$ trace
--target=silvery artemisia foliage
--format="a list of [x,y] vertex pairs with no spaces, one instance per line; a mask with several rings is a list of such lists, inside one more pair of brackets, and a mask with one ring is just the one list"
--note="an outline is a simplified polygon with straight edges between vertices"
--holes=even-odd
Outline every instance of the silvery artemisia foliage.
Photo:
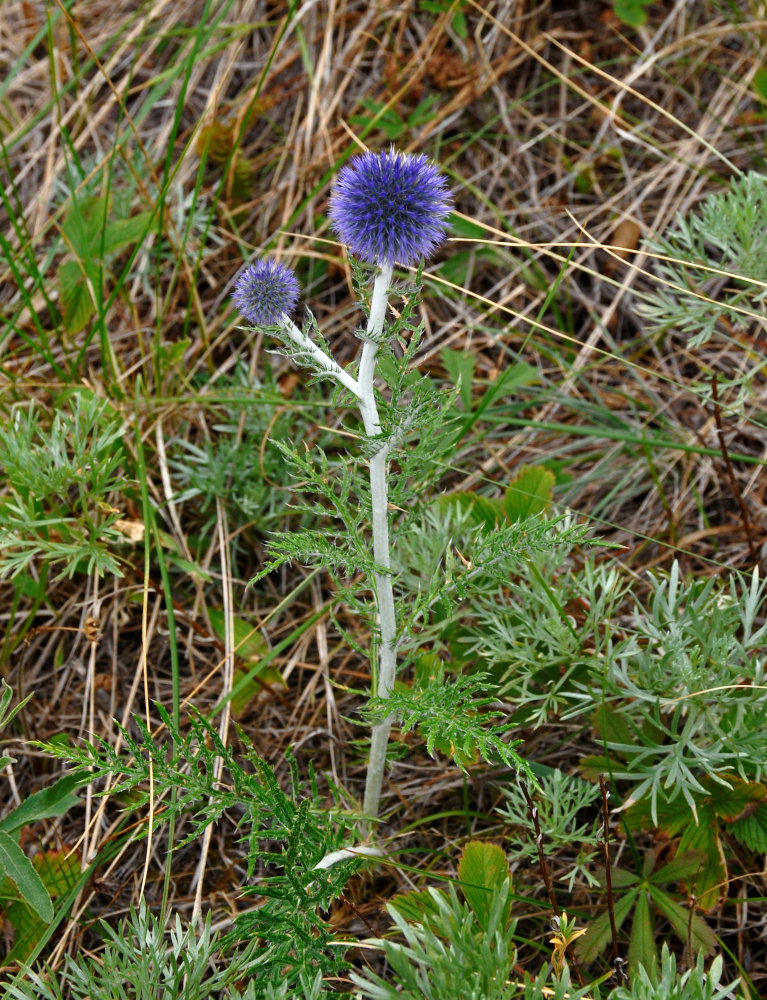
[[648,326],[660,330],[676,329],[690,335],[689,347],[695,347],[706,342],[718,327],[726,333],[725,322],[738,330],[764,329],[763,308],[767,293],[767,176],[753,172],[733,181],[728,190],[708,197],[689,215],[678,214],[665,234],[646,240],[645,248],[660,256],[651,265],[662,280],[643,298],[638,307]]

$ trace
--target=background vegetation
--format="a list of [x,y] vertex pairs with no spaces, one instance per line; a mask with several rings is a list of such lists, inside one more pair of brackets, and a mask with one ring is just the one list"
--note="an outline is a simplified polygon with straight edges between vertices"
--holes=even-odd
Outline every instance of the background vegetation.
[[[680,969],[704,996],[703,962],[748,998],[767,994],[764,855],[767,850],[767,741],[764,715],[765,331],[767,196],[762,179],[767,118],[766,15],[762,1],[332,0],[328,2],[9,0],[0,7],[0,466],[1,644],[5,817],[0,823],[5,980],[8,996],[319,996],[324,991],[443,996],[488,944],[474,997],[538,995],[563,962],[587,984],[612,970],[613,948],[628,964],[636,996],[666,996]],[[356,150],[390,145],[431,156],[448,173],[456,202],[452,240],[425,269],[419,372],[454,390],[454,448],[424,506],[424,541],[402,556],[416,587],[433,571],[428,539],[462,546],[446,518],[452,496],[468,523],[517,523],[532,513],[572,511],[602,548],[561,545],[519,560],[503,580],[483,578],[446,613],[425,623],[404,682],[413,687],[435,670],[455,679],[481,671],[542,787],[521,788],[510,768],[476,763],[411,726],[398,737],[383,803],[386,863],[348,861],[318,876],[313,863],[348,842],[364,781],[366,744],[359,713],[369,676],[366,635],[326,573],[289,563],[254,586],[269,534],[322,522],[324,510],[296,506],[296,483],[275,440],[326,451],[332,472],[343,469],[354,425],[270,349],[270,340],[242,329],[229,297],[237,270],[255,254],[272,253],[291,265],[335,355],[351,362],[358,346],[350,267],[325,218],[332,177]],[[611,884],[606,884],[602,834],[609,789]]]

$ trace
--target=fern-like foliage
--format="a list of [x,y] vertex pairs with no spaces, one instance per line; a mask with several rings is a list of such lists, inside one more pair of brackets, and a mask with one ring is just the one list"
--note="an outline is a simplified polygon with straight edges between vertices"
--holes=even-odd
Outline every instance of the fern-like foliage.
[[412,686],[397,685],[389,699],[372,698],[365,712],[373,721],[380,722],[391,713],[399,720],[402,731],[406,733],[415,729],[425,738],[427,751],[434,756],[437,750],[452,758],[457,766],[464,770],[479,758],[491,763],[501,762],[522,771],[532,780],[532,775],[525,763],[513,749],[522,741],[507,742],[503,739],[510,731],[509,725],[488,724],[500,718],[506,718],[508,714],[497,707],[498,698],[482,694],[487,688],[487,675],[480,673],[446,679],[444,666],[437,658],[426,655],[416,660],[416,680]]
[[[79,774],[89,775],[95,782],[112,775],[111,796],[130,792],[130,802],[138,808],[147,805],[153,785],[155,830],[167,823],[171,813],[185,817],[188,832],[178,847],[197,839],[208,826],[230,816],[245,843],[248,879],[256,881],[241,888],[244,895],[257,895],[264,903],[234,919],[234,929],[221,940],[222,947],[241,954],[241,960],[258,982],[257,998],[263,997],[268,984],[297,983],[299,978],[319,969],[323,975],[339,975],[347,965],[343,958],[344,946],[324,917],[361,861],[354,858],[319,872],[314,867],[329,853],[354,842],[353,821],[339,806],[322,800],[312,775],[307,794],[303,794],[294,759],[288,756],[291,774],[290,791],[284,791],[275,773],[240,732],[245,749],[241,759],[221,741],[215,728],[204,717],[194,713],[187,733],[182,732],[162,706],[156,706],[169,738],[158,744],[143,721],[134,719],[139,738],[122,729],[125,751],[118,754],[104,739],[74,747],[40,744],[51,755],[67,760]],[[220,781],[216,777],[218,760],[224,764]]]

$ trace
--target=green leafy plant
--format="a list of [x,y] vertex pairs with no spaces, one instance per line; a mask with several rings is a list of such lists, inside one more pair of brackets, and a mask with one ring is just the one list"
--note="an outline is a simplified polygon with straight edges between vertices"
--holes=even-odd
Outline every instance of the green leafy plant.
[[701,775],[700,782],[704,792],[695,796],[695,817],[692,823],[688,802],[680,799],[660,804],[655,822],[651,816],[651,807],[647,800],[636,803],[627,810],[626,821],[633,830],[649,829],[655,826],[670,837],[679,837],[678,850],[681,855],[689,851],[699,852],[700,862],[693,876],[686,878],[684,883],[695,896],[696,906],[709,911],[726,896],[728,880],[728,860],[732,855],[730,841],[734,840],[755,853],[761,853],[767,843],[767,786],[760,782],[748,782],[727,773],[717,778]]
[[124,424],[107,403],[84,389],[61,399],[61,408],[50,418],[36,404],[15,407],[7,424],[0,431],[0,464],[8,478],[7,494],[0,500],[0,574],[16,577],[26,572],[34,562],[46,566],[63,564],[62,573],[70,577],[77,572],[122,575],[122,558],[119,553],[126,539],[117,526],[123,514],[112,505],[112,494],[125,489]]
[[[58,895],[67,881],[71,864],[78,865],[76,854],[70,862],[58,851],[42,851],[30,859],[19,844],[23,829],[45,819],[61,816],[80,802],[74,792],[80,783],[76,777],[65,776],[52,785],[29,796],[0,820],[0,911],[4,920],[14,928],[13,944],[5,958],[5,962],[26,958],[44,929],[55,918],[51,895]],[[7,727],[29,698],[11,708],[12,689],[3,679],[0,694],[0,730]],[[0,761],[1,768],[15,763],[15,758],[2,754]]]
[[414,108],[403,116],[395,108],[369,97],[362,98],[360,103],[368,113],[352,115],[351,122],[359,130],[369,130],[374,126],[380,129],[389,141],[397,141],[407,134],[429,123],[435,116],[435,106],[439,100],[438,95],[428,95]]
[[[725,335],[730,329],[763,331],[765,326],[763,304],[767,295],[764,278],[767,261],[767,176],[757,172],[751,172],[733,180],[726,191],[708,196],[695,211],[686,216],[678,215],[673,226],[662,235],[646,240],[647,249],[658,255],[654,265],[662,281],[644,299],[640,308],[649,326],[658,330],[676,329],[689,335],[688,346],[695,347],[705,343],[717,329]],[[752,365],[747,376],[751,378],[761,367]]]
[[613,0],[613,4],[615,15],[625,24],[630,27],[641,27],[645,25],[647,21],[647,9],[654,0]]
[[422,10],[439,15],[446,13],[452,14],[450,23],[453,30],[459,38],[464,39],[468,36],[468,27],[466,19],[466,11],[468,7],[466,0],[420,0],[419,6]]
[[[433,489],[454,446],[456,411],[453,394],[442,390],[413,366],[424,330],[418,319],[421,266],[413,283],[396,288],[400,305],[392,322],[385,319],[393,269],[389,263],[376,270],[371,294],[368,274],[353,262],[355,288],[368,316],[357,377],[336,363],[312,316],[302,331],[287,316],[299,292],[294,274],[273,261],[259,261],[245,269],[238,280],[235,301],[257,326],[264,326],[280,340],[284,353],[319,380],[337,382],[337,391],[352,396],[359,408],[365,433],[360,452],[351,454],[343,467],[334,469],[322,447],[309,451],[282,444],[283,457],[296,474],[299,489],[314,501],[300,510],[317,512],[316,496],[323,500],[327,522],[300,531],[277,531],[270,536],[271,558],[252,582],[256,582],[289,561],[321,566],[332,575],[339,598],[370,622],[373,633],[372,659],[380,676],[374,692],[372,746],[363,813],[377,816],[389,728],[397,715],[407,727],[424,730],[430,752],[438,747],[437,735],[463,765],[478,751],[522,768],[524,762],[501,737],[508,727],[495,726],[483,736],[482,725],[495,716],[483,711],[493,699],[484,696],[482,674],[468,674],[447,691],[439,664],[431,664],[411,693],[401,687],[386,711],[394,690],[398,646],[405,646],[434,606],[464,599],[476,575],[503,582],[520,553],[562,545],[564,536],[582,539],[585,532],[549,521],[541,514],[550,496],[551,482],[545,469],[511,485],[496,517],[472,520],[472,509],[456,513],[472,536],[461,556],[463,571],[452,550],[452,531],[437,532],[424,514],[423,496]],[[434,168],[392,152],[372,159],[371,199],[380,199],[376,178],[403,171],[435,173],[413,197],[417,209],[439,176]],[[350,242],[359,239],[368,257],[375,251],[367,244],[381,235],[366,223],[357,234],[359,215],[343,204],[344,184],[337,198],[352,221]],[[427,580],[415,582],[410,554],[431,535],[428,553],[437,563],[426,570]],[[405,235],[419,246],[412,256],[424,253],[424,233],[414,228]],[[361,572],[376,601],[371,607],[355,574]],[[434,225],[430,209],[424,212],[424,226]],[[390,463],[397,458],[398,476],[389,476]],[[393,196],[402,200],[406,185],[397,187]],[[360,174],[371,167],[362,156]],[[366,537],[369,523],[372,529],[372,547]],[[360,182],[352,170],[349,185]],[[409,221],[412,205],[401,216]]]
[[606,746],[617,756],[590,757],[582,761],[591,775],[608,770],[615,780],[629,781],[632,799],[648,798],[653,822],[657,825],[661,803],[673,803],[680,795],[686,802],[693,822],[698,823],[696,799],[711,795],[712,782],[728,789],[728,773],[747,782],[760,778],[767,763],[767,701],[764,697],[765,661],[762,652],[767,627],[758,620],[766,586],[756,569],[749,580],[734,576],[724,585],[713,580],[683,582],[676,562],[667,576],[650,577],[652,589],[648,609],[635,605],[634,624],[628,637],[606,657],[600,678],[606,702],[592,718]]
[[492,720],[504,717],[504,713],[493,706],[499,704],[496,696],[482,696],[481,692],[487,678],[479,673],[448,680],[444,666],[436,656],[423,654],[415,658],[415,677],[412,686],[397,683],[388,699],[371,698],[363,715],[375,723],[390,714],[397,719],[403,734],[416,729],[425,740],[427,752],[434,754],[437,749],[463,769],[480,758],[486,761],[501,761],[510,766],[518,766],[519,760],[513,749],[520,741],[510,743],[502,739],[508,732],[508,725],[488,725]]
[[[533,791],[532,796],[537,808],[540,829],[545,831],[546,849],[548,855],[576,844],[580,846],[571,870],[558,876],[572,891],[575,880],[582,878],[591,886],[599,884],[590,867],[600,840],[600,819],[598,815],[579,823],[578,815],[591,808],[599,797],[599,788],[581,778],[566,775],[558,769],[552,772],[539,774],[539,789]],[[535,840],[535,829],[530,819],[527,799],[517,783],[512,783],[502,789],[507,803],[495,810],[506,822],[520,830],[518,842],[514,846],[515,857],[538,862],[538,850]]]
[[295,760],[289,757],[292,789],[284,792],[275,774],[241,732],[243,759],[222,742],[215,726],[195,713],[184,733],[161,706],[156,707],[169,739],[158,745],[142,719],[133,719],[139,738],[122,729],[126,752],[120,755],[105,741],[74,746],[42,744],[47,753],[71,763],[74,775],[96,781],[112,775],[111,797],[129,796],[132,809],[142,809],[153,795],[156,804],[163,803],[163,810],[155,812],[155,830],[159,832],[172,817],[186,816],[185,836],[177,847],[189,844],[230,812],[239,817],[237,824],[247,849],[247,878],[260,874],[257,883],[242,890],[261,899],[263,904],[235,919],[233,929],[221,938],[221,946],[231,951],[243,948],[242,962],[257,980],[257,998],[286,981],[293,984],[317,968],[327,975],[340,973],[347,965],[331,924],[323,916],[367,855],[346,852],[342,861],[324,870],[320,863],[343,845],[348,849],[355,841],[352,819],[341,806],[330,807],[320,796],[312,774],[307,795],[302,793]]
[[[657,968],[658,950],[655,928],[655,914],[660,915],[668,922],[674,935],[685,945],[690,944],[694,953],[710,954],[717,942],[714,933],[700,916],[678,902],[675,892],[669,886],[674,886],[682,880],[692,878],[702,863],[703,857],[697,852],[680,855],[656,870],[657,852],[650,849],[645,855],[640,873],[613,868],[611,874],[613,890],[626,890],[615,902],[613,913],[616,929],[620,929],[632,913],[628,957],[630,970],[636,970],[641,965],[654,974]],[[585,934],[575,945],[577,955],[584,963],[592,962],[612,941],[610,912],[605,912],[590,923]]]
[[503,850],[496,845],[473,841],[464,848],[459,865],[459,885],[466,902],[462,904],[452,883],[447,891],[432,888],[398,897],[386,908],[404,942],[385,939],[373,943],[383,950],[393,974],[389,982],[371,972],[365,974],[351,973],[352,979],[369,1000],[436,1000],[455,995],[456,984],[460,984],[460,995],[467,1000],[511,1000],[521,995],[528,1000],[541,1000],[545,997],[571,998],[598,997],[598,992],[572,987],[568,966],[552,976],[545,968],[534,981],[526,974],[522,983],[512,973],[516,960],[515,936],[517,921],[511,917],[511,877]]
[[662,948],[659,975],[654,975],[643,966],[639,968],[630,985],[618,987],[610,993],[609,1000],[739,1000],[735,992],[739,980],[727,985],[722,985],[723,962],[721,956],[717,956],[706,970],[703,955],[699,953],[695,966],[680,974],[677,970],[675,958],[664,941]]
[[[428,518],[429,538],[425,529],[419,544],[407,549],[413,580],[429,579],[440,567],[433,550],[444,537],[448,551],[457,551],[471,563],[469,570],[457,556],[447,570],[466,582],[450,602],[435,603],[432,619],[421,635],[455,670],[488,672],[498,696],[508,706],[513,720],[521,725],[542,725],[556,715],[566,718],[587,714],[601,699],[600,690],[589,683],[623,639],[600,627],[620,606],[629,584],[615,566],[586,557],[578,569],[571,560],[572,547],[589,542],[572,519],[535,517],[500,530],[521,532],[517,558],[500,563],[498,575],[483,571],[486,564],[472,539],[473,506],[459,501],[461,520],[440,500],[441,509],[430,510]],[[493,534],[480,534],[479,538],[493,538]]]
[[[5,985],[4,996],[10,1000],[90,1000],[95,997],[130,997],[136,1000],[176,1000],[181,996],[186,1000],[204,1000],[237,972],[229,968],[219,969],[212,968],[219,947],[211,936],[209,918],[199,934],[193,927],[184,929],[178,915],[161,920],[142,902],[137,910],[132,907],[129,915],[115,929],[104,921],[99,925],[106,942],[103,952],[99,957],[80,954],[76,959],[67,955],[62,971],[45,970],[41,973],[27,968]],[[126,984],[130,984],[130,993],[126,994]]]
[[60,264],[58,270],[58,280],[63,326],[69,334],[79,332],[101,308],[106,284],[109,279],[109,261],[119,251],[140,241],[146,232],[152,216],[151,210],[132,215],[116,215],[111,198],[100,196],[79,200],[74,197],[61,225],[61,234],[71,257]]

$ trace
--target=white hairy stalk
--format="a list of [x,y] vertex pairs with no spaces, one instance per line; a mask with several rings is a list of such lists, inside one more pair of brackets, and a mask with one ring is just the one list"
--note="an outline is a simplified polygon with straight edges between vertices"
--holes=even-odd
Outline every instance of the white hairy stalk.
[[[366,434],[371,440],[380,435],[381,429],[375,397],[374,380],[377,355],[382,334],[393,267],[384,265],[376,276],[358,376],[359,406]],[[377,675],[374,679],[373,694],[387,699],[394,686],[396,670],[396,620],[392,580],[390,572],[376,572],[374,578],[379,634],[379,650]],[[388,446],[382,443],[369,459],[369,471],[372,507],[373,556],[375,563],[385,571],[391,567],[388,516]],[[388,717],[373,728],[363,808],[366,817],[377,818],[391,723]]]
[[[308,337],[284,314],[280,324],[284,333],[319,370],[326,372],[356,396],[366,436],[373,442],[375,449],[368,460],[372,509],[373,562],[383,571],[374,573],[373,586],[375,596],[379,637],[377,663],[373,662],[373,694],[387,699],[394,686],[396,670],[396,617],[392,582],[388,514],[388,462],[390,446],[382,441],[375,447],[375,440],[382,434],[375,394],[375,375],[377,358],[382,337],[393,267],[389,265],[382,265],[375,279],[367,328],[362,336],[363,346],[357,380],[349,374]],[[378,814],[388,743],[392,720],[388,717],[373,728],[363,808],[366,816],[375,820]]]

